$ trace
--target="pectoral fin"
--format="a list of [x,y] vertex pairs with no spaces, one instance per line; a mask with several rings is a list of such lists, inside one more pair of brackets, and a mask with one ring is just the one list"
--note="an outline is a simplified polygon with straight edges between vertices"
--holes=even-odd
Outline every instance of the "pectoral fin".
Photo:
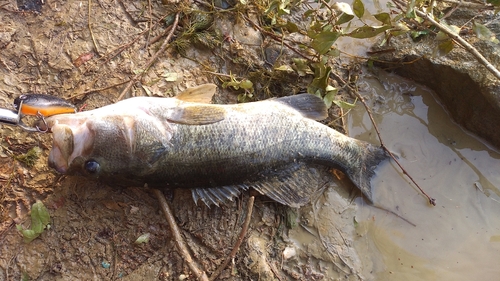
[[183,105],[175,108],[171,110],[170,114],[168,114],[167,118],[170,122],[188,125],[203,125],[215,123],[220,121],[224,119],[226,114],[225,109],[220,106],[210,105],[197,104],[195,105]]

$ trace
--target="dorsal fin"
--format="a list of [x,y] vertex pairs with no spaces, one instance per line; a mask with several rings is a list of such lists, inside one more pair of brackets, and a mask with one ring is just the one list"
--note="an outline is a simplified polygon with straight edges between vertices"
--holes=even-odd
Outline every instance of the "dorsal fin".
[[311,94],[297,94],[299,95],[283,97],[276,99],[276,101],[283,103],[293,108],[301,113],[304,117],[309,118],[315,120],[322,120],[328,117],[327,107],[326,106],[322,99],[318,97]]
[[189,88],[185,90],[176,96],[177,99],[187,102],[208,103],[210,103],[214,94],[216,93],[217,86],[214,84],[209,83],[211,84],[205,84],[198,86]]

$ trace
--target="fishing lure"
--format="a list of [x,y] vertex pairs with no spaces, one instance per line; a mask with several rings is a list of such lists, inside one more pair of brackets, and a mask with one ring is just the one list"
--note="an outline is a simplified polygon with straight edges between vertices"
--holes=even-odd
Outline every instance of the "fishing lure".
[[30,127],[23,123],[21,119],[21,116],[18,111],[9,109],[1,108],[0,109],[0,124],[5,124],[9,125],[18,126],[27,131],[32,132],[44,132],[38,128],[36,128]]
[[23,123],[21,119],[23,115],[31,115],[39,117],[44,124],[44,128],[47,128],[45,118],[54,115],[66,113],[76,113],[76,107],[70,103],[62,99],[50,95],[40,94],[27,94],[20,96],[14,100],[14,106],[15,110],[0,108],[0,123],[11,125],[18,126],[27,131],[32,132],[46,132],[47,130],[38,126],[34,127],[31,127]]
[[24,115],[31,115],[44,117],[48,117],[54,115],[66,113],[76,113],[76,107],[72,104],[68,102],[63,99],[49,95],[43,94],[26,94],[20,96],[14,100],[14,106],[16,110],[20,113]]

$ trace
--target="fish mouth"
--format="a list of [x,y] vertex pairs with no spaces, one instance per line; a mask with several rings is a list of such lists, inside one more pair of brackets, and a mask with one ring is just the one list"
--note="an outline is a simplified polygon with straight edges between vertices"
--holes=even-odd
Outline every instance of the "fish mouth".
[[48,158],[48,163],[50,167],[55,169],[58,173],[66,174],[70,168],[73,161],[76,157],[85,155],[87,153],[93,142],[93,136],[87,122],[74,122],[63,120],[59,120],[55,119],[48,122],[49,128],[53,135],[53,145]]
[[54,168],[58,172],[63,174],[67,172],[69,165],[68,161],[74,150],[74,139],[73,132],[68,125],[61,124],[57,124],[51,128],[53,135],[53,146],[49,154],[48,162],[50,167]]

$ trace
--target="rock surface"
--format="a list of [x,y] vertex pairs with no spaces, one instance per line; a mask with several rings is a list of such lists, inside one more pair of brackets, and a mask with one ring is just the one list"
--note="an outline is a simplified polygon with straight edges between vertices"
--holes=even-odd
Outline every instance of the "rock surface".
[[[477,59],[466,50],[456,44],[451,52],[443,56],[438,56],[436,51],[438,42],[433,36],[428,36],[417,43],[407,36],[400,36],[391,40],[391,47],[395,48],[396,52],[385,54],[377,59],[388,62],[386,63],[377,62],[376,65],[427,86],[435,91],[456,122],[472,132],[483,138],[500,149],[500,81],[489,72],[484,65],[480,64]],[[482,22],[490,22],[492,31],[496,26],[498,35],[498,16],[494,16],[492,12],[486,12],[478,15],[477,11],[464,9],[455,11],[447,23],[460,26],[476,16],[475,20]],[[499,46],[494,43],[477,39],[475,35],[465,35],[464,38],[470,43],[489,61],[498,69],[500,65],[500,59]]]

